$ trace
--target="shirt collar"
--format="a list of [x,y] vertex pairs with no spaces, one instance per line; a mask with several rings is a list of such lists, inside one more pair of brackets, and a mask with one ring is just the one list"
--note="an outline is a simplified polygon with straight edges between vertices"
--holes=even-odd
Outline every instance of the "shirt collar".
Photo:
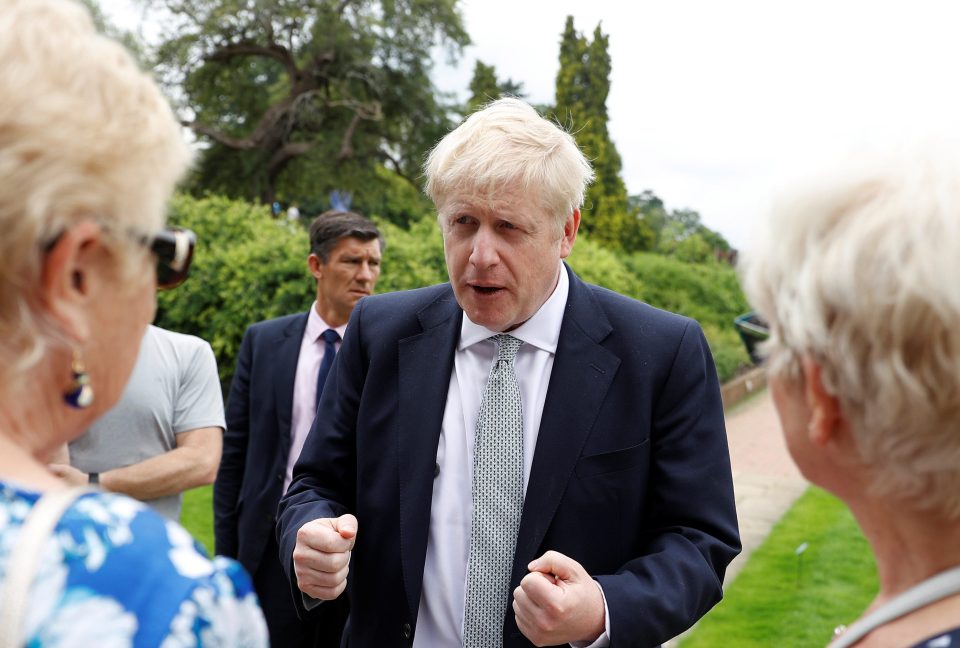
[[[556,352],[560,331],[569,291],[569,279],[565,268],[561,262],[558,282],[552,294],[533,316],[515,330],[509,332],[510,335],[528,344],[551,353]],[[498,333],[471,321],[464,312],[461,328],[458,350],[462,350],[472,345],[490,338]]]
[[316,307],[318,302],[314,301],[309,310],[308,318],[306,328],[304,334],[304,338],[311,340],[315,340],[319,339],[322,333],[331,328],[337,331],[341,339],[343,338],[347,325],[346,323],[338,327],[332,327],[327,324],[319,314]]

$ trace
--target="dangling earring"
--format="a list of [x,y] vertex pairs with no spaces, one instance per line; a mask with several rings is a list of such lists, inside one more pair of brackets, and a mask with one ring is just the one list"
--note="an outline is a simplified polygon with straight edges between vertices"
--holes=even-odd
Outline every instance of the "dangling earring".
[[70,387],[63,397],[65,402],[72,407],[79,409],[84,409],[88,407],[93,403],[94,397],[94,391],[90,384],[90,379],[78,352],[74,350],[72,365],[72,382]]

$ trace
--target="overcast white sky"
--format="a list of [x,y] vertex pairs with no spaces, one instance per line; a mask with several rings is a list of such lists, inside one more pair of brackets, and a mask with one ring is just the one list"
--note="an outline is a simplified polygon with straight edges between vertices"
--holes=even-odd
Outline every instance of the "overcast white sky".
[[[722,232],[736,247],[749,247],[751,224],[766,208],[778,185],[843,151],[915,134],[952,130],[960,119],[960,3],[947,0],[575,0],[461,0],[467,30],[474,42],[454,70],[438,61],[437,86],[464,96],[476,58],[495,66],[499,76],[522,82],[530,102],[553,103],[560,34],[567,14],[573,14],[577,29],[590,35],[599,21],[609,37],[613,69],[609,107],[611,135],[623,159],[623,175],[630,194],[652,189],[672,208],[688,207],[699,211],[705,224]],[[136,13],[129,10],[130,0],[100,0],[105,10],[128,28],[137,23]]]

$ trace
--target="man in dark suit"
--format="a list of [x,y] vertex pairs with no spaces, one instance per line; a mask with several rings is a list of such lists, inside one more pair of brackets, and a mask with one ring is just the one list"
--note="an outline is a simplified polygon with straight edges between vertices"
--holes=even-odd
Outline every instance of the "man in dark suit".
[[324,212],[310,226],[310,251],[306,263],[316,282],[316,300],[308,311],[251,325],[243,339],[227,406],[223,454],[214,489],[216,553],[236,558],[250,572],[263,608],[274,647],[338,647],[346,610],[345,600],[324,610],[316,618],[300,621],[278,558],[275,529],[277,507],[316,412],[317,401],[352,310],[361,298],[372,293],[379,276],[382,240],[373,222],[353,212]]
[[278,531],[281,558],[302,614],[309,617],[347,590],[352,605],[348,631],[352,647],[585,645],[655,646],[688,628],[720,599],[724,569],[740,549],[719,388],[708,346],[697,323],[582,282],[563,262],[575,243],[584,191],[593,173],[572,137],[519,100],[503,98],[469,118],[434,148],[426,164],[427,190],[438,209],[450,284],[370,298],[358,306],[280,512]]

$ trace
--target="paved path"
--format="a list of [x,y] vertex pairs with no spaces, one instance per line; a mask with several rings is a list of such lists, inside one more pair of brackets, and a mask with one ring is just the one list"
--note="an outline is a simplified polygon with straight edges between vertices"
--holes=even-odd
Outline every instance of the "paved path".
[[[784,442],[774,405],[768,390],[764,390],[726,413],[726,426],[731,458],[736,503],[743,550],[727,569],[724,585],[728,586],[746,562],[751,553],[761,544],[773,526],[790,507],[808,485],[793,463]],[[664,648],[674,647],[678,643],[676,639],[664,644]]]
[[733,408],[727,415],[726,421],[728,441],[730,449],[735,494],[743,551],[731,564],[727,571],[724,585],[729,585],[749,556],[763,541],[773,526],[806,488],[807,483],[791,460],[785,444],[773,402],[767,389],[746,402]]

